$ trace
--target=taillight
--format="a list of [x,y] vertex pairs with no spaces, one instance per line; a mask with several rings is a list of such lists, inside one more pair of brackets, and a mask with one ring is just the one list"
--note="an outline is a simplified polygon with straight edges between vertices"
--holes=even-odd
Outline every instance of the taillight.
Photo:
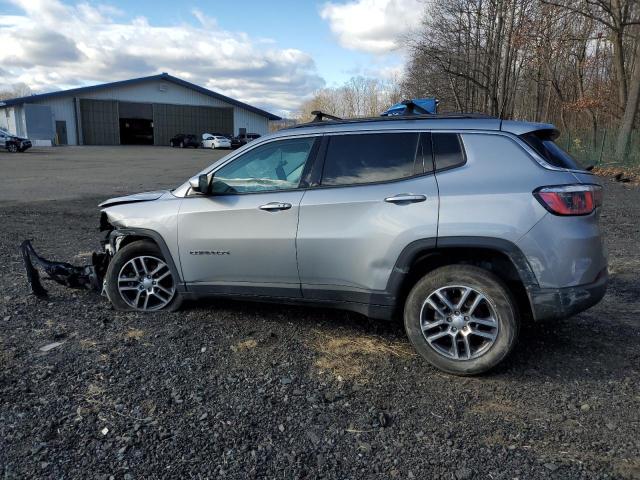
[[537,200],[550,212],[556,215],[570,216],[574,215],[588,215],[602,205],[602,187],[598,185],[584,184],[542,187],[534,191],[533,193]]

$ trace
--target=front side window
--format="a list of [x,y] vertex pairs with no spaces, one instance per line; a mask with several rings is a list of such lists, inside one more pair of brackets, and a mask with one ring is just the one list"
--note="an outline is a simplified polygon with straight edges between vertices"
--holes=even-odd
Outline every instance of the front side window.
[[[420,134],[416,133],[377,133],[375,134],[356,134],[331,136],[328,144],[321,184],[326,186],[350,185],[395,180],[409,177],[422,173],[422,155],[418,155]],[[418,157],[420,162],[415,162]]]
[[299,187],[300,181],[305,165],[308,160],[315,141],[315,137],[274,141],[258,147],[248,152],[216,171],[214,175],[214,192],[220,188],[220,184],[216,185],[216,181],[229,188],[223,191],[227,193],[244,193],[294,189]]

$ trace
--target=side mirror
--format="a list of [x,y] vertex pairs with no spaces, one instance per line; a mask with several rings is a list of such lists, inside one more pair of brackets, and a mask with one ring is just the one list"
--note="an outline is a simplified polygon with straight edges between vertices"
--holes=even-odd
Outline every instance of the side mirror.
[[210,183],[209,178],[207,174],[202,174],[197,177],[191,178],[189,182],[192,189],[203,194],[210,194]]

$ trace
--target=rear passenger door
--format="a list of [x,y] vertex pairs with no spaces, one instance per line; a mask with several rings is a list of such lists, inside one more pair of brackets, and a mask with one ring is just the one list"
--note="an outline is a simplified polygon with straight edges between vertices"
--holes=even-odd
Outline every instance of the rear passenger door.
[[317,169],[301,203],[297,240],[297,252],[302,291],[305,298],[340,300],[373,303],[376,294],[384,293],[389,277],[402,250],[413,241],[422,239],[437,239],[438,192],[433,170],[430,133],[415,132],[334,133],[325,136],[318,157],[322,169]]

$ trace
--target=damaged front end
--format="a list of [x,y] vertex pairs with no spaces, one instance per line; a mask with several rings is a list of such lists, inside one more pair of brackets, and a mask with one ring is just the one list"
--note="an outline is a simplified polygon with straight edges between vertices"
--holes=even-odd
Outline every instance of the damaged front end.
[[101,243],[102,251],[92,253],[91,264],[77,266],[69,263],[49,260],[42,257],[35,250],[30,240],[24,240],[20,246],[20,250],[26,271],[29,287],[32,293],[41,298],[47,297],[47,291],[42,284],[40,273],[46,274],[46,278],[68,287],[95,291],[99,293],[104,293],[105,278],[110,261],[119,249],[124,237],[132,235],[130,231],[125,233],[124,228],[126,217],[134,214],[135,210],[128,210],[129,205],[152,202],[171,192],[165,191],[152,191],[108,199],[98,205],[101,209],[99,231],[105,233]]
[[90,265],[76,266],[66,262],[61,262],[44,259],[36,252],[30,240],[23,241],[20,246],[20,250],[26,271],[28,284],[31,291],[37,298],[47,298],[48,294],[41,282],[39,269],[43,271],[48,278],[66,287],[90,290],[100,293],[102,292],[104,279],[112,254],[108,244],[108,238],[114,227],[109,224],[106,214],[102,212],[100,220],[100,230],[107,232],[105,239],[102,243],[103,252],[93,252]]

